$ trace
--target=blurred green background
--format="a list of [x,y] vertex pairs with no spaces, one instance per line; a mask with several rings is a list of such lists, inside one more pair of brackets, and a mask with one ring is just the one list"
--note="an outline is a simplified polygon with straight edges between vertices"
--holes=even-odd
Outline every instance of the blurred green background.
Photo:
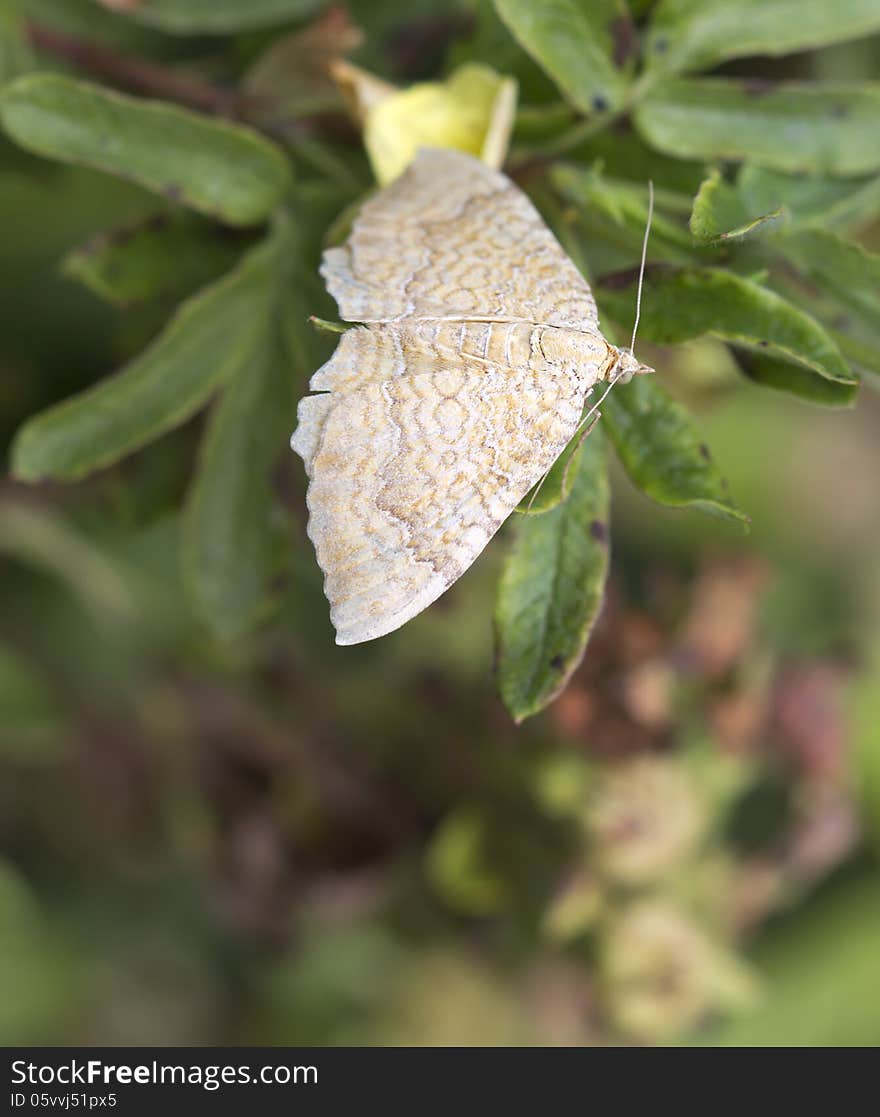
[[[506,534],[439,603],[397,633],[363,647],[335,648],[313,555],[305,537],[302,468],[291,454],[276,481],[294,527],[295,564],[279,589],[282,607],[254,636],[226,646],[193,613],[178,573],[178,505],[192,468],[202,417],[126,461],[75,486],[0,484],[0,1037],[4,1043],[317,1044],[880,1044],[880,500],[880,400],[864,391],[853,410],[827,411],[744,384],[718,342],[642,351],[677,398],[689,404],[753,529],[746,538],[718,521],[655,506],[614,476],[612,574],[606,604],[585,659],[562,696],[543,714],[515,728],[492,688],[492,600]],[[4,141],[0,150],[0,422],[5,442],[28,415],[109,373],[156,331],[168,307],[114,311],[57,269],[60,258],[98,231],[152,212],[155,204],[138,188],[29,157]],[[361,23],[372,20],[366,62],[395,81],[407,80],[449,32],[405,4],[351,5]],[[767,71],[877,78],[880,48],[874,38],[763,66]],[[138,28],[132,36],[165,61],[184,49]],[[186,40],[187,65],[213,58],[210,43]],[[865,244],[880,248],[880,226],[864,231]],[[242,60],[262,44],[244,37]]]

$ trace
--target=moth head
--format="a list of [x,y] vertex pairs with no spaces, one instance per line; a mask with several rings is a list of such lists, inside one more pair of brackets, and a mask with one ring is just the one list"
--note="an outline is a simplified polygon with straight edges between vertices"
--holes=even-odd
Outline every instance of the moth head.
[[617,358],[606,375],[606,379],[613,380],[618,383],[625,384],[629,382],[634,375],[640,375],[654,372],[654,369],[641,363],[630,348],[619,348],[617,352]]

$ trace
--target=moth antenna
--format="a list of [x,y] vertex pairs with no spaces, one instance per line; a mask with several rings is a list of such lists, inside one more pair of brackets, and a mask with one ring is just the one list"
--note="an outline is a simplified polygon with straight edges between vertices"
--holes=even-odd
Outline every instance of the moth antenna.
[[630,352],[634,351],[634,346],[640,317],[641,301],[649,235],[653,217],[654,201],[654,194],[653,181],[648,180],[648,210],[642,249],[636,300],[635,317],[630,348]]

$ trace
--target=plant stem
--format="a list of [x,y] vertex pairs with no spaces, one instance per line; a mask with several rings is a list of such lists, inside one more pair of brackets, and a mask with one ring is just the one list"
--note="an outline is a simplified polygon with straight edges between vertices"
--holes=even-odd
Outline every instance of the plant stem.
[[77,38],[30,21],[27,28],[29,38],[35,48],[132,92],[151,95],[185,105],[198,110],[228,117],[238,117],[242,111],[242,102],[237,92],[176,73],[163,66],[121,53],[102,45]]
[[602,131],[615,120],[619,119],[622,113],[611,114],[607,113],[583,119],[566,131],[544,144],[541,149],[541,154],[550,157],[563,154]]
[[631,112],[635,106],[659,78],[653,71],[644,71],[632,86],[623,106],[616,111],[594,115],[579,121],[566,131],[545,143],[540,151],[540,155],[550,157],[563,154],[599,133]]
[[141,59],[105,46],[78,38],[34,22],[29,22],[27,28],[29,39],[35,48],[127,91],[176,103],[201,112],[245,122],[284,144],[296,143],[322,131],[347,138],[350,131],[347,120],[340,114],[325,111],[293,116],[288,112],[272,120],[271,103],[264,97],[243,95],[239,91],[176,72],[163,65]]

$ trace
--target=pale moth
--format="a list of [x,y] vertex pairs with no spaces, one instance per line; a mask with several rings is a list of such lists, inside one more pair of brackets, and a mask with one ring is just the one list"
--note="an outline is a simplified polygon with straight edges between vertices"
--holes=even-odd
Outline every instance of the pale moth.
[[301,400],[291,446],[303,459],[308,477],[309,535],[315,547],[338,644],[357,644],[392,632],[434,602],[471,565],[518,503],[544,476],[582,424],[586,400],[599,380],[610,386],[652,369],[639,363],[630,348],[615,348],[602,337],[590,288],[525,195],[508,178],[467,154],[447,149],[422,149],[407,171],[363,205],[347,243],[324,252],[321,272],[344,320],[359,324],[345,331],[332,358],[310,378],[311,394]]

